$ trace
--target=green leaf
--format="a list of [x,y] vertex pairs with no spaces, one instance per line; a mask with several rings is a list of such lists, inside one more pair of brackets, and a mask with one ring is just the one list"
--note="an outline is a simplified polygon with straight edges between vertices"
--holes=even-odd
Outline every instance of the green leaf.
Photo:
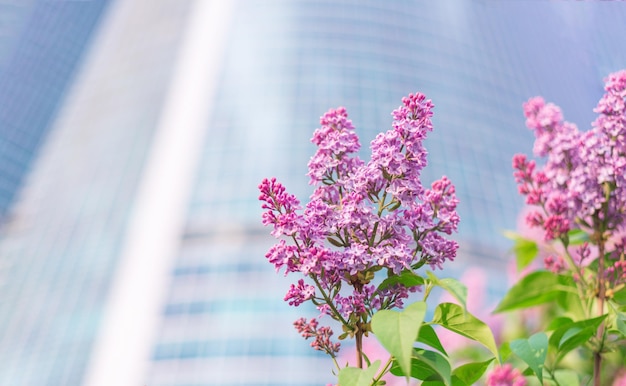
[[445,386],[445,384],[443,381],[437,380],[427,380],[423,382],[422,381],[421,386]]
[[441,343],[433,327],[429,325],[423,325],[420,330],[417,342],[423,343],[428,345],[438,350],[442,353],[447,356],[448,355]]
[[502,362],[506,361],[511,354],[511,351],[509,342],[503,342],[501,345],[499,350],[500,354],[500,358]]
[[538,253],[539,249],[537,245],[534,241],[528,240],[518,240],[514,246],[514,250],[516,257],[517,263],[517,267],[518,271],[522,271],[525,268],[534,260]]
[[504,234],[506,237],[514,241],[513,250],[515,254],[517,263],[517,267],[518,271],[522,270],[526,267],[534,260],[538,253],[539,249],[536,242],[532,240],[524,238],[520,234],[510,231],[505,231]]
[[568,324],[564,324],[558,328],[553,333],[550,338],[550,344],[558,348],[559,348],[564,341],[568,338],[572,336],[571,331],[566,338],[566,333],[570,330],[581,330],[590,327],[597,330],[602,321],[608,316],[603,314],[602,316],[585,320],[574,322]]
[[385,279],[378,287],[379,291],[396,285],[401,284],[406,287],[412,287],[422,285],[424,284],[424,279],[410,270],[405,270],[396,275],[394,274]]
[[432,281],[433,284],[438,286],[444,289],[459,301],[463,307],[463,309],[466,309],[466,305],[467,293],[468,291],[466,286],[457,280],[452,278],[446,278],[440,279],[434,275],[434,273],[427,271],[428,278]]
[[550,322],[546,330],[549,331],[553,331],[565,325],[569,325],[573,323],[572,319],[571,319],[567,317],[557,317]]
[[331,237],[327,237],[327,240],[333,245],[337,247],[345,247],[345,244],[342,242],[338,240]]
[[526,276],[510,289],[503,299],[494,311],[496,313],[535,306],[556,300],[561,293],[568,292],[577,294],[574,283],[571,277],[560,275],[547,271],[536,271]]
[[492,333],[490,329],[486,324],[475,317],[458,305],[451,303],[440,303],[435,310],[432,324],[438,324],[445,328],[458,334],[481,343],[492,352],[498,358],[498,350]]
[[621,312],[617,312],[616,323],[616,327],[619,332],[624,336],[622,337],[626,337],[626,313]]
[[580,229],[573,229],[568,232],[569,247],[570,246],[574,246],[583,244],[585,242],[589,242],[590,239],[588,234],[584,231]]
[[563,356],[567,353],[589,341],[590,338],[596,334],[597,328],[588,327],[584,328],[576,327],[572,327],[567,330],[563,335],[558,347],[559,352],[559,356]]
[[377,359],[372,365],[365,369],[362,369],[354,367],[350,367],[342,368],[339,372],[338,376],[339,384],[342,386],[369,386],[372,384],[377,371],[380,366],[381,361]]
[[551,345],[557,348],[557,358],[556,362],[560,361],[567,353],[584,344],[589,341],[590,338],[595,335],[599,326],[608,315],[602,315],[602,316],[586,320],[566,324],[556,329],[551,336],[549,342]]
[[426,311],[426,302],[416,302],[408,306],[401,312],[386,310],[381,310],[374,314],[371,324],[373,333],[386,350],[395,357],[404,373],[407,374],[407,381],[410,373],[411,363],[411,356],[413,349],[413,345],[418,336],[420,328],[423,322]]
[[390,371],[393,374],[398,376],[405,375],[409,375],[413,378],[426,381],[436,381],[441,382],[447,386],[451,386],[451,367],[448,359],[443,356],[438,352],[415,348],[413,351],[410,366],[410,373],[408,374],[402,369],[397,361],[395,361]]
[[436,371],[432,367],[421,361],[416,358],[412,357],[411,362],[410,372],[407,373],[402,370],[399,363],[395,359],[390,370],[390,373],[396,376],[408,376],[417,379],[424,380],[436,374]]
[[510,349],[531,368],[542,384],[543,382],[543,369],[548,349],[548,336],[542,332],[533,335],[528,339],[518,339],[510,342]]
[[[426,380],[420,385],[423,386],[445,386],[444,382],[439,380]],[[461,380],[457,377],[453,375],[451,378],[451,386],[472,386],[467,384]]]
[[488,360],[483,362],[474,362],[465,364],[455,369],[451,374],[456,377],[465,384],[469,385],[473,385],[485,372],[491,363],[496,358],[492,358]]

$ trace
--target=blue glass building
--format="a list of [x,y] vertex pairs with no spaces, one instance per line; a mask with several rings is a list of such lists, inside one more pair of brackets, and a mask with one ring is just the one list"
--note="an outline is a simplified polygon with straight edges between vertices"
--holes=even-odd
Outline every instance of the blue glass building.
[[[7,95],[0,92],[7,118],[16,125],[7,134],[34,137],[25,128],[49,120],[51,129],[37,152],[34,164],[2,229],[0,252],[0,385],[81,385],[84,381],[96,338],[100,333],[107,303],[132,213],[138,183],[169,81],[174,57],[186,19],[188,3],[166,2],[161,4],[130,2],[117,2],[106,10],[96,2],[64,2],[38,2],[34,7],[43,13],[39,22],[45,28],[47,18],[60,18],[53,27],[37,32],[38,25],[31,25],[25,35],[38,35],[43,43],[31,45],[31,56],[41,57],[49,46],[48,55],[63,59],[65,44],[69,45],[67,55],[76,55],[77,45],[72,39],[84,39],[92,25],[86,24],[72,35],[54,35],[84,21],[97,20],[99,27],[79,64],[65,75],[50,72],[54,67],[50,60],[25,59],[24,77],[35,76],[39,65],[40,80],[22,84],[19,79],[11,80],[17,92]],[[55,76],[65,76],[74,80],[65,96],[47,83],[57,81]],[[27,103],[63,104],[53,113],[29,107]],[[20,96],[26,100],[11,108],[3,102]],[[101,8],[100,19],[86,11],[97,6]],[[17,151],[23,151],[19,144],[10,142],[7,146]],[[2,156],[12,156],[2,148]]]
[[[332,382],[331,362],[310,348],[290,325],[299,315],[315,316],[314,310],[289,308],[282,300],[291,279],[277,275],[263,256],[274,241],[261,225],[257,186],[264,177],[275,176],[304,201],[310,193],[305,165],[315,149],[309,141],[321,115],[331,107],[345,106],[358,131],[366,159],[370,139],[391,126],[391,114],[405,94],[421,90],[435,103],[434,130],[428,139],[429,165],[423,177],[427,184],[445,174],[457,185],[461,226],[456,237],[462,246],[450,276],[476,263],[492,271],[490,289],[495,294],[505,286],[501,272],[508,243],[499,232],[514,228],[521,205],[512,176],[510,162],[514,153],[531,151],[532,135],[524,126],[521,104],[531,96],[542,95],[562,106],[566,118],[586,128],[594,118],[592,109],[602,93],[602,79],[610,72],[626,67],[626,51],[621,46],[626,10],[614,3],[581,3],[466,1],[413,2],[337,1],[220,1],[135,0],[113,2],[107,18],[41,151],[0,240],[0,377],[0,385],[146,384],[151,386],[250,385],[311,385]],[[189,152],[169,153],[182,137],[190,147]],[[116,371],[131,350],[136,361]]]
[[29,168],[32,158],[36,156],[40,143],[49,129],[75,73],[108,2],[104,0],[81,2],[60,1],[44,2],[27,0],[18,2],[1,2],[0,7],[0,223],[6,213]]

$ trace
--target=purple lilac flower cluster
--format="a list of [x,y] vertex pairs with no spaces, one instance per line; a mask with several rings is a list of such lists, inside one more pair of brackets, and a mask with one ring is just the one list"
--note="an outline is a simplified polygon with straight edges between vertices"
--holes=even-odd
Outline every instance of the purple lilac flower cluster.
[[[404,271],[414,271],[426,264],[440,269],[445,261],[455,259],[458,244],[446,237],[456,231],[459,220],[454,185],[444,176],[425,189],[420,180],[421,171],[427,164],[427,152],[423,145],[426,134],[432,130],[432,102],[418,92],[402,99],[403,104],[393,112],[393,129],[378,135],[371,143],[371,160],[365,164],[356,154],[360,148],[359,140],[344,108],[331,109],[320,118],[321,127],[315,131],[312,140],[318,149],[308,164],[310,183],[316,187],[304,208],[295,196],[287,193],[283,185],[273,179],[265,179],[259,186],[264,209],[263,224],[273,226],[272,235],[281,239],[265,255],[277,270],[285,269],[285,273],[300,273],[309,280],[308,285],[302,278],[288,290],[285,300],[296,306],[311,300],[321,313],[341,322],[346,333],[351,335],[359,330],[367,332],[368,322],[375,311],[382,309],[402,308],[403,302],[416,287],[395,283],[378,287],[372,283],[376,273],[384,269],[388,276],[398,276]],[[335,350],[323,349],[333,355]]]
[[551,103],[546,104],[541,97],[531,98],[524,106],[527,126],[535,133],[534,155],[547,158],[543,168],[538,168],[534,160],[530,160],[524,155],[518,154],[513,159],[514,174],[519,187],[519,192],[526,197],[526,203],[537,208],[526,217],[529,225],[543,228],[545,240],[564,239],[571,229],[578,228],[590,233],[593,237],[606,239],[612,235],[625,232],[626,201],[626,70],[611,74],[606,80],[604,93],[595,110],[599,115],[588,132],[580,132],[575,125],[564,121],[560,109]]
[[[594,110],[598,115],[590,130],[582,132],[573,124],[564,122],[560,109],[551,103],[546,104],[542,98],[532,98],[524,106],[527,126],[535,133],[534,155],[547,159],[543,167],[538,167],[534,160],[530,160],[524,155],[516,155],[513,160],[514,173],[520,192],[533,209],[526,218],[529,225],[543,229],[545,241],[557,240],[561,247],[562,256],[548,256],[544,261],[545,267],[555,273],[571,274],[577,285],[581,298],[587,298],[587,316],[599,316],[615,310],[620,304],[620,292],[626,285],[626,259],[624,251],[626,236],[626,69],[609,75],[605,80],[604,94]],[[611,350],[612,335],[623,335],[608,318],[599,325],[592,340],[599,343],[593,349],[593,385],[600,385],[603,353]],[[577,241],[578,247],[573,247],[573,240]]]
[[561,256],[557,256],[549,255],[548,256],[544,258],[544,265],[547,270],[549,270],[554,273],[560,273],[566,270],[567,266],[565,261]]
[[294,322],[294,326],[296,329],[305,339],[314,338],[311,345],[314,349],[325,352],[334,357],[339,351],[340,347],[340,343],[334,343],[330,340],[333,333],[329,327],[318,327],[319,323],[315,318],[308,321],[304,318],[300,318]]

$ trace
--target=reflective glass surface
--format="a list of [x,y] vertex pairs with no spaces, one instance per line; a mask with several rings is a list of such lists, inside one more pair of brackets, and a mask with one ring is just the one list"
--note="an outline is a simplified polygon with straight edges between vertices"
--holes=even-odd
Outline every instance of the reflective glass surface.
[[107,5],[109,0],[87,1],[4,1],[0,3],[0,223],[2,222],[45,135],[48,131],[59,107],[62,103],[93,34]]
[[[134,198],[161,106],[168,87],[174,56],[187,15],[187,2],[173,1],[134,11],[136,19],[113,21],[120,29],[113,34],[95,39],[101,46],[90,54],[75,76],[81,81],[74,84],[71,96],[59,113],[21,192],[20,197],[2,231],[0,244],[0,385],[80,385],[92,352],[94,341],[102,327],[102,317],[134,204]],[[79,16],[74,14],[65,24],[76,22]],[[78,5],[83,2],[52,2]],[[126,35],[123,27],[136,32]]]

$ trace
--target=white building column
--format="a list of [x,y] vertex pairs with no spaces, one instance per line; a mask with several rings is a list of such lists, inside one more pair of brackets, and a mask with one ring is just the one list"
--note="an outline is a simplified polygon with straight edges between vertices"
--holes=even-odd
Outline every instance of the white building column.
[[[233,1],[211,0],[196,0],[189,11],[190,18],[177,61],[171,83],[137,193],[125,243],[123,246],[99,333],[84,379],[84,386],[143,385],[155,339],[155,334],[163,308],[173,262],[184,226],[184,221],[200,155],[211,113],[210,108],[216,87],[232,12]],[[129,2],[125,0],[115,3],[114,7],[125,7]],[[145,7],[155,6],[153,1],[141,1]],[[115,28],[115,21],[106,26]],[[111,15],[117,16],[115,8]]]

